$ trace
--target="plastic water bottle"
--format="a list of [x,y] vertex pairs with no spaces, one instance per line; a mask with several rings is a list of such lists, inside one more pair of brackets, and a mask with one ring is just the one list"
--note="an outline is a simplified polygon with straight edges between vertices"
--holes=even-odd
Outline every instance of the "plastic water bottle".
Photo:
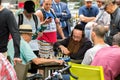
[[37,29],[37,30],[32,36],[32,40],[35,40],[37,37],[39,32],[40,32],[44,31],[47,27],[47,25],[41,25],[41,27]]

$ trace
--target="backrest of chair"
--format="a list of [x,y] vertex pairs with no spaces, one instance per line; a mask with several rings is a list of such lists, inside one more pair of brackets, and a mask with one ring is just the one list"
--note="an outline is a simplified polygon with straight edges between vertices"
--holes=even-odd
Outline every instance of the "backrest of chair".
[[17,62],[15,66],[14,67],[15,70],[17,75],[18,80],[25,80],[27,75],[28,70],[30,66],[30,63],[25,64],[19,63]]
[[[94,66],[86,65],[78,64],[70,62],[69,64],[71,65],[70,71],[71,73],[72,74],[77,77],[78,77],[78,80],[104,80],[104,75],[102,66]],[[71,77],[70,78],[70,79],[71,80],[76,80]]]

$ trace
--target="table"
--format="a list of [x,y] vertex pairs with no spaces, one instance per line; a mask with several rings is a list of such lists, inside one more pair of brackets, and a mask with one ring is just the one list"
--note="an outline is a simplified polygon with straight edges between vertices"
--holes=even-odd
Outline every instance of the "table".
[[43,70],[44,72],[43,78],[45,78],[49,76],[49,71],[50,71],[54,70],[52,71],[61,69],[65,66],[64,65],[60,65],[57,63],[45,63],[47,64],[38,65],[37,68]]

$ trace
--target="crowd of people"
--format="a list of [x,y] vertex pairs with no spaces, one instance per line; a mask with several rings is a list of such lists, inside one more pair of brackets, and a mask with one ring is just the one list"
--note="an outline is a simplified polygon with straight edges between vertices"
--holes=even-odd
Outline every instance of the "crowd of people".
[[[39,8],[35,10],[35,5],[34,1],[30,0],[25,1],[24,4],[23,11],[22,11],[18,14],[14,16],[14,14],[9,10],[5,8],[1,5],[2,1],[3,0],[0,0],[0,30],[1,28],[0,35],[0,79],[3,80],[17,80],[17,77],[13,66],[15,66],[17,61],[18,62],[24,64],[29,63],[27,62],[32,62],[31,72],[33,72],[37,73],[37,70],[34,69],[34,66],[41,64],[55,62],[55,63],[59,63],[59,65],[61,65],[65,62],[63,60],[53,59],[54,55],[58,52],[58,49],[62,54],[70,56],[71,61],[72,61],[76,63],[86,65],[103,66],[105,80],[115,80],[115,79],[120,73],[120,66],[119,62],[120,54],[120,16],[120,1],[118,0],[96,0],[96,4],[99,6],[93,6],[92,4],[93,0],[84,0],[85,4],[86,5],[80,6],[78,14],[79,14],[79,21],[80,22],[75,25],[73,30],[71,32],[71,27],[69,23],[69,19],[72,17],[69,9],[66,3],[63,2],[59,0],[42,0],[42,3]],[[7,59],[7,56],[11,57],[10,58],[10,63]],[[33,36],[36,36],[33,40]],[[11,38],[8,37],[11,36]]]

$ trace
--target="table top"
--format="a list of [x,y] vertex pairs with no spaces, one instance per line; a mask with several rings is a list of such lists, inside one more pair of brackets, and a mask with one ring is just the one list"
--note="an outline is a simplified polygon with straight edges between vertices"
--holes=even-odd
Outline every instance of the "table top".
[[65,65],[59,65],[61,64],[54,62],[50,62],[52,63],[46,63],[38,65],[38,67],[55,67],[60,66],[60,67]]

